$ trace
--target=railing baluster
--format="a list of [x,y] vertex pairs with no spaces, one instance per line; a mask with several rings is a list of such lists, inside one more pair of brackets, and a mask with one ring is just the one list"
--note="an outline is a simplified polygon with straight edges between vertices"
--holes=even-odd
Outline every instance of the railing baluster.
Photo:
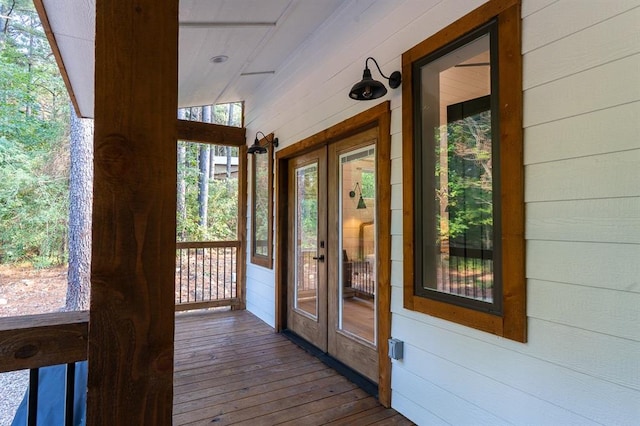
[[198,254],[199,250],[197,247],[195,250],[195,257],[194,270],[195,268],[194,277],[194,301],[198,301],[197,295],[198,287],[198,263],[199,265],[198,258]]
[[28,406],[27,423],[28,426],[36,426],[37,422],[38,398],[39,374],[39,368],[30,369],[29,376]]
[[66,372],[65,395],[65,426],[74,426],[74,410],[75,388],[75,363],[68,363],[66,366]]
[[187,293],[186,291],[187,298],[187,302],[190,302],[190,280],[191,272],[190,274],[191,264],[191,257],[190,259],[191,253],[191,249],[187,247]]
[[220,280],[220,267],[219,248],[216,248],[216,296],[217,300],[219,298]]
[[179,277],[179,302],[182,303],[182,280],[183,260],[183,255],[184,251],[183,249],[179,249],[180,256],[179,269],[180,270]]
[[209,299],[213,298],[212,297],[212,252],[213,248],[209,248],[209,257],[208,255],[209,263]]
[[238,280],[237,274],[237,252],[238,254],[237,248],[232,248],[232,270],[236,272],[235,278],[233,281],[233,292],[232,297],[237,297],[237,278]]
[[226,248],[224,249],[223,250],[223,293],[226,298],[227,292],[227,286],[226,288],[227,280],[227,252]]

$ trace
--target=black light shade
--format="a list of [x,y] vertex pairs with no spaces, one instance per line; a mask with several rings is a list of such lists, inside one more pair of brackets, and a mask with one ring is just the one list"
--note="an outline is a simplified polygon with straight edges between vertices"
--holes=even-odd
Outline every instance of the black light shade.
[[401,82],[401,74],[399,71],[395,71],[387,78],[381,71],[377,62],[374,58],[370,57],[365,60],[365,68],[362,80],[354,85],[349,93],[349,97],[355,100],[371,100],[379,98],[383,96],[387,93],[387,90],[383,83],[373,79],[369,68],[368,67],[368,61],[372,60],[375,64],[382,77],[389,81],[389,86],[394,89],[400,86]]
[[[270,143],[275,147],[277,147],[279,142],[277,138],[272,137],[271,141],[263,133],[259,131],[256,135],[254,142],[247,150],[247,154],[264,154],[268,152],[267,147]],[[261,134],[266,142],[264,145],[260,145],[260,141],[258,138],[258,134]]]
[[353,86],[349,94],[352,99],[359,100],[367,100],[380,98],[386,94],[387,90],[383,83],[373,79],[369,68],[365,68],[362,80]]
[[256,138],[253,144],[248,148],[247,153],[250,154],[262,154],[267,153],[267,148],[263,146],[261,146],[258,139]]

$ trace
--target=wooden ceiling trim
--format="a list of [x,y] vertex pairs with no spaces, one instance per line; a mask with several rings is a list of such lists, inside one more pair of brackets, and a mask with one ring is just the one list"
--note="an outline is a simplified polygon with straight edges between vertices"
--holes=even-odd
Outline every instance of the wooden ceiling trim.
[[68,73],[66,68],[54,34],[45,8],[43,4],[43,0],[33,0],[37,12],[39,16],[44,30],[62,77],[75,111],[78,116],[82,117],[80,108],[70,81]]

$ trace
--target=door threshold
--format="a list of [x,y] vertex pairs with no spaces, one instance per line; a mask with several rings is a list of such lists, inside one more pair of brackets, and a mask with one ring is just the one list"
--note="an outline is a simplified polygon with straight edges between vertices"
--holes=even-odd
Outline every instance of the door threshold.
[[373,397],[378,398],[378,385],[366,377],[350,367],[326,353],[290,330],[286,329],[279,332],[284,336],[301,348],[343,376]]

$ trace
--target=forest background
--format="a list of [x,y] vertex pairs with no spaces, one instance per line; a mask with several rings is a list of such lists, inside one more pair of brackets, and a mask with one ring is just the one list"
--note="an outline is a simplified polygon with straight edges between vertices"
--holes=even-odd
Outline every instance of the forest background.
[[[91,222],[93,121],[77,117],[36,11],[31,0],[0,0],[0,266],[5,273],[9,267],[44,269],[69,265],[66,309],[88,309]],[[238,148],[178,142],[177,211],[177,241],[232,240],[237,239],[238,186],[237,182]],[[177,113],[178,118],[242,127],[243,106],[241,102],[180,109]],[[0,287],[0,302],[8,299]],[[215,217],[208,212],[215,210]]]

